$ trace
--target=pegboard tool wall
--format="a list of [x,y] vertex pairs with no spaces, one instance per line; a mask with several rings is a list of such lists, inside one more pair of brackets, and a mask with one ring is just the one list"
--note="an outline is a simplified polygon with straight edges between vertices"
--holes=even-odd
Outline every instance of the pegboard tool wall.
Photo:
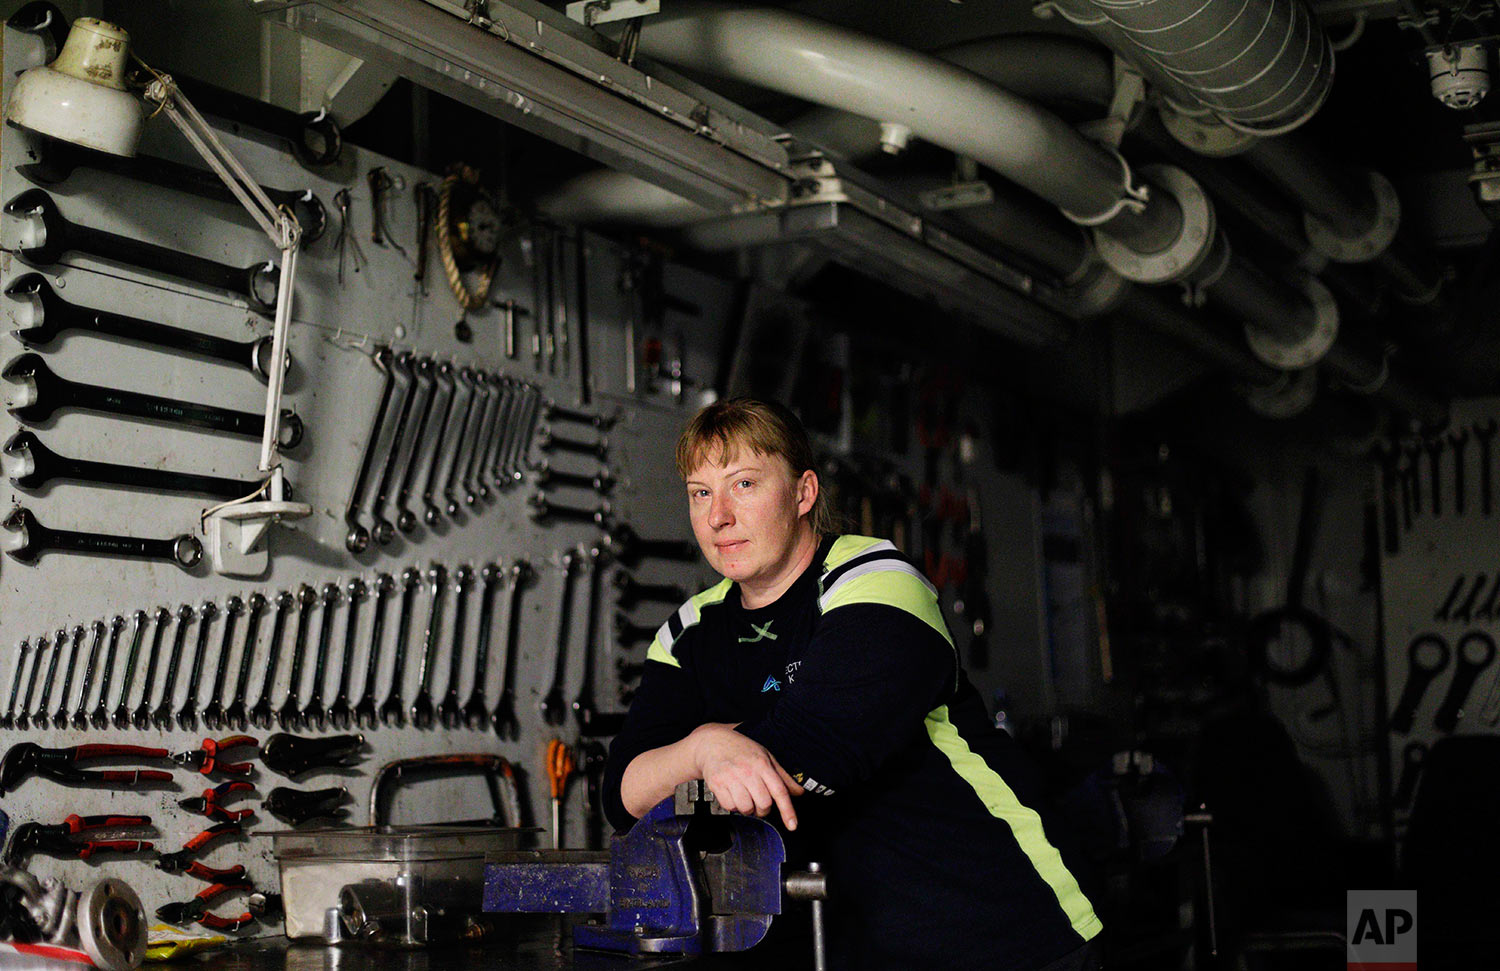
[[[599,541],[599,527],[574,520],[534,523],[527,500],[539,489],[531,479],[356,556],[345,549],[345,511],[384,381],[372,358],[378,344],[527,381],[560,405],[578,408],[587,386],[592,412],[623,414],[607,435],[613,518],[648,538],[692,539],[671,462],[672,441],[695,401],[660,384],[626,392],[626,322],[638,309],[618,285],[625,254],[603,239],[521,227],[507,233],[492,302],[511,298],[524,308],[517,357],[506,357],[502,313],[492,305],[466,315],[472,341],[455,336],[461,314],[431,246],[424,286],[413,280],[417,238],[413,187],[441,178],[347,145],[335,166],[306,170],[275,138],[213,118],[227,146],[264,186],[312,191],[328,210],[329,228],[300,255],[285,402],[305,423],[306,439],[284,457],[296,498],[313,506],[312,517],[273,530],[268,573],[247,580],[155,561],[47,553],[31,566],[6,557],[0,567],[0,704],[17,676],[24,698],[36,651],[18,671],[18,643],[54,633],[121,616],[127,622],[108,678],[102,652],[83,704],[91,712],[109,679],[111,711],[126,685],[128,707],[161,702],[179,620],[165,627],[153,685],[142,685],[156,624],[148,624],[134,671],[126,668],[134,612],[193,607],[169,706],[175,714],[186,702],[194,663],[202,665],[196,710],[210,703],[230,597],[269,599],[249,661],[249,702],[266,690],[277,705],[289,692],[297,615],[288,616],[278,662],[265,685],[277,593],[390,575],[399,583],[385,614],[375,700],[384,701],[392,679],[403,569],[443,564],[449,577],[430,664],[433,701],[447,693],[452,651],[458,646],[460,703],[473,693],[482,566],[528,561],[536,573],[519,597],[514,681],[519,732],[513,739],[482,729],[365,728],[366,759],[353,770],[318,772],[290,782],[257,765],[255,794],[230,805],[255,807],[273,786],[348,787],[351,822],[365,821],[371,775],[391,758],[465,751],[499,752],[517,765],[524,824],[549,825],[549,792],[541,755],[550,736],[579,741],[576,723],[547,724],[537,706],[553,682],[560,623],[561,553]],[[17,250],[39,242],[33,219],[7,214],[0,229],[0,281],[6,286],[35,272],[65,301],[243,342],[269,333],[269,320],[228,294],[74,252],[45,267],[26,266]],[[67,220],[240,267],[275,256],[268,242],[237,207],[83,167],[43,188]],[[67,457],[255,481],[259,439],[63,409],[35,426],[8,420]],[[38,350],[46,365],[63,378],[261,414],[265,385],[242,367],[76,331]],[[199,514],[216,500],[142,489],[57,480],[34,490],[9,485],[11,504],[27,506],[46,527],[148,537],[200,534]],[[176,806],[218,780],[173,767],[171,785],[156,788],[68,787],[34,776],[0,798],[12,822],[60,822],[68,813],[152,816],[158,850],[171,851],[212,822]],[[587,609],[588,577],[575,573],[564,636],[561,694],[572,702],[592,659],[595,703],[601,712],[623,711],[615,661],[640,662],[645,644],[615,644],[615,588],[605,575],[597,611]],[[698,317],[668,312],[664,336],[685,332],[683,370],[689,376],[712,375],[732,295],[721,282],[669,266],[667,289],[691,295]],[[103,855],[90,864],[36,855],[31,869],[81,885],[104,870],[131,883],[149,910],[202,889],[197,881],[159,872],[147,860]],[[0,731],[0,747],[30,740],[49,747],[108,741],[185,751],[230,731],[183,730],[174,718],[170,728]],[[400,791],[391,809],[393,822],[489,816],[489,794],[475,780],[449,780]],[[368,596],[358,608],[352,658],[344,658],[348,599],[334,605],[321,699],[333,701],[342,664],[351,666],[350,698],[361,696],[375,612]],[[258,888],[278,886],[267,833],[283,826],[261,810],[238,839],[209,847],[201,857],[213,867],[244,863]],[[36,138],[7,125],[0,133],[0,199],[38,188],[16,169],[36,159]],[[401,696],[409,707],[417,690],[431,599],[425,583],[406,621],[409,644]],[[711,577],[703,564],[646,561],[630,570],[641,581],[697,589]],[[496,596],[483,696],[494,707],[505,660],[506,595]],[[21,70],[46,59],[38,37],[5,29],[5,99]],[[175,130],[161,118],[150,123],[140,152],[202,167]],[[368,172],[379,165],[395,179],[384,215],[393,244],[374,245]],[[564,845],[584,845],[584,783],[576,777],[566,799]],[[551,310],[536,306],[538,257],[552,237],[559,247]],[[310,613],[299,695],[309,699],[326,607]],[[571,338],[566,354],[533,356],[531,340],[546,320]],[[465,563],[475,570],[462,631],[455,632],[455,571]],[[601,499],[588,488],[562,487],[548,493],[560,505],[591,508]],[[0,298],[13,329],[36,323],[33,300]],[[635,623],[655,627],[675,605],[647,601],[626,612]],[[228,648],[226,696],[244,658],[245,615]],[[343,188],[351,198],[342,283],[339,278],[341,217],[333,197]],[[577,262],[585,261],[587,374],[582,366]],[[600,461],[558,452],[554,466],[592,475]],[[83,688],[86,648],[78,646],[68,711]],[[49,709],[60,708],[69,652],[54,673]],[[559,424],[558,433],[585,440],[597,433],[586,425]],[[45,688],[51,651],[42,656],[32,709]],[[8,405],[24,400],[25,383],[6,382]],[[26,350],[15,337],[5,336],[7,360]],[[356,268],[349,239],[356,240],[365,260]],[[243,933],[280,932],[276,922]]]
[[1494,735],[1500,727],[1500,665],[1495,664],[1495,638],[1500,619],[1500,551],[1495,524],[1500,521],[1500,496],[1494,464],[1499,455],[1492,442],[1500,415],[1500,398],[1454,402],[1451,422],[1444,432],[1426,438],[1412,437],[1385,443],[1378,475],[1381,488],[1382,587],[1386,638],[1385,665],[1390,765],[1396,823],[1403,829],[1419,787],[1424,756],[1439,740],[1454,735]]

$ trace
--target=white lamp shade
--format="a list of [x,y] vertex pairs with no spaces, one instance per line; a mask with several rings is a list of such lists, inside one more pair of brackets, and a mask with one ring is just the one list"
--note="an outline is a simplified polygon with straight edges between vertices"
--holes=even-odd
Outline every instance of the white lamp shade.
[[17,81],[7,111],[8,119],[21,127],[85,147],[122,156],[135,155],[144,119],[143,105],[138,98],[126,90],[123,79],[129,51],[129,34],[115,26],[90,17],[75,20],[61,53],[51,64],[26,71]]

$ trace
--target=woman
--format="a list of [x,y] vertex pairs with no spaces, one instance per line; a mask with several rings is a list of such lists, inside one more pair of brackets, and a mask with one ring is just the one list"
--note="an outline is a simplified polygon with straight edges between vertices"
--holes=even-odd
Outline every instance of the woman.
[[626,828],[683,782],[702,778],[725,809],[759,816],[778,815],[788,834],[788,851],[822,863],[829,875],[828,931],[832,964],[848,968],[969,968],[1060,971],[1098,966],[1092,941],[1103,927],[1055,843],[1054,827],[1039,814],[1039,789],[1015,742],[989,725],[986,708],[962,671],[932,586],[890,542],[836,534],[836,517],[819,484],[807,435],[791,412],[775,404],[739,398],[709,405],[686,426],[675,451],[695,536],[709,563],[725,579],[687,601],[656,635],[626,726],[612,744],[605,780],[605,810],[618,828]]

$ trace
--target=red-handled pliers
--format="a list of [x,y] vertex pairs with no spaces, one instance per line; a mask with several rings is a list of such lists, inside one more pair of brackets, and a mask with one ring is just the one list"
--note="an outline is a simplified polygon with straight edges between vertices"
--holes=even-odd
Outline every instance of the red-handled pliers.
[[187,798],[179,801],[179,805],[186,810],[212,818],[226,821],[237,822],[254,815],[254,809],[248,808],[231,810],[224,807],[220,800],[232,793],[244,791],[253,791],[254,785],[245,781],[234,780],[225,782],[203,791],[201,796]]
[[32,852],[40,852],[65,857],[71,857],[87,861],[97,852],[111,852],[132,853],[152,850],[154,844],[137,839],[95,840],[74,841],[71,837],[89,831],[151,825],[151,819],[145,816],[101,815],[83,817],[73,814],[57,825],[29,822],[17,827],[13,833],[4,855],[4,863],[9,866],[21,866]]
[[85,744],[62,748],[44,748],[30,742],[21,742],[12,746],[0,760],[0,795],[14,791],[29,775],[38,774],[64,784],[110,783],[116,785],[130,786],[145,782],[169,782],[172,778],[169,771],[155,769],[111,769],[90,771],[76,768],[76,763],[92,759],[132,757],[146,759],[165,759],[170,756],[167,749],[117,744]]
[[219,823],[200,832],[188,840],[180,850],[160,856],[156,864],[158,869],[171,873],[184,871],[191,862],[191,858],[212,841],[222,836],[237,835],[242,832],[242,825],[238,820]]
[[207,908],[210,902],[219,897],[234,891],[254,891],[254,887],[247,882],[217,883],[205,888],[188,901],[168,903],[158,908],[156,915],[158,919],[168,923],[182,925],[195,922],[210,929],[229,932],[237,930],[255,921],[256,917],[248,910],[236,917],[228,917],[207,912]]
[[205,738],[198,749],[172,755],[172,759],[179,764],[205,775],[215,773],[243,777],[251,774],[252,766],[250,762],[229,763],[221,760],[221,754],[227,749],[249,747],[259,751],[259,741],[248,735],[234,735],[217,740]]

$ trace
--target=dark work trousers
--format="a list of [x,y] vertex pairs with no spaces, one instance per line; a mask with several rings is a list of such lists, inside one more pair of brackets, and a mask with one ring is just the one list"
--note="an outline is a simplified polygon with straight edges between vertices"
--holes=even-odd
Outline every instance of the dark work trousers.
[[1082,947],[1045,966],[1037,971],[1103,971],[1102,950],[1097,939],[1087,943]]

